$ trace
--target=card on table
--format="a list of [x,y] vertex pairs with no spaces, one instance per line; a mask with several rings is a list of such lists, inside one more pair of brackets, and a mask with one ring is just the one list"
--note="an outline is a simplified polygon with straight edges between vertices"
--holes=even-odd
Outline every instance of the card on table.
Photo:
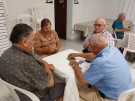
[[74,58],[67,58],[69,61],[74,60],[76,59]]

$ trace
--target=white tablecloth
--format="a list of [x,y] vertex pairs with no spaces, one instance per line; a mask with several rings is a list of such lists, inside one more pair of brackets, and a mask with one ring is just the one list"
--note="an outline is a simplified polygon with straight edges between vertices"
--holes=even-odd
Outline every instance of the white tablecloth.
[[[74,72],[74,71],[70,65],[69,64],[69,60],[67,60],[67,57],[69,53],[80,53],[77,51],[72,49],[68,49],[68,50],[63,51],[53,55],[43,58],[43,60],[47,61],[49,63],[54,65],[55,66],[55,70],[54,72],[59,76],[65,78],[66,82],[65,90],[64,95],[64,101],[79,101],[79,95],[77,86],[76,82],[76,78]],[[89,64],[85,63],[84,63],[80,65],[82,68],[83,73],[87,68],[83,68],[85,67],[89,67]],[[81,58],[77,57],[79,58],[76,58],[77,61],[81,60],[79,59],[83,60],[85,59]]]

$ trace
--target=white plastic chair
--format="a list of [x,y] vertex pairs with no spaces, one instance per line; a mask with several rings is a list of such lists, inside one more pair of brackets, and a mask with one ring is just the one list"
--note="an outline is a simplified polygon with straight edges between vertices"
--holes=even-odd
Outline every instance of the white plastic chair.
[[123,56],[125,56],[128,50],[130,52],[135,52],[135,33],[131,33],[127,35],[126,36],[125,41],[125,45],[123,53]]
[[118,97],[118,101],[135,101],[135,88],[133,88],[131,89],[126,91],[120,94],[119,99]]
[[[15,90],[19,91],[27,96],[33,101],[40,101],[38,97],[32,93],[28,91],[15,86],[8,83],[0,78],[0,82],[5,84],[8,89],[9,89],[11,93],[14,98],[15,101],[20,101],[19,97],[18,96],[14,90]],[[4,99],[4,101],[5,101],[5,100]]]
[[22,14],[18,16],[18,23],[24,23],[32,27],[35,32],[36,30],[36,26],[35,21],[31,15],[29,14]]
[[120,48],[122,43],[122,39],[118,39],[115,31],[113,30],[115,29],[112,29],[113,33],[115,38],[114,37],[115,45],[117,48]]
[[37,27],[37,29],[40,29],[40,25],[43,18],[44,20],[44,17],[47,18],[47,13],[45,8],[44,5],[40,4],[36,4],[31,6],[32,14],[32,15],[35,20]]

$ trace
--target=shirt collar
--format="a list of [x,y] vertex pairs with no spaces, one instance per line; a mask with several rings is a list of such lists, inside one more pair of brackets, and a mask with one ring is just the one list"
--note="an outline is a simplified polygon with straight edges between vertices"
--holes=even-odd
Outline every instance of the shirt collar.
[[[105,28],[102,32],[99,32],[102,34],[107,31],[106,30]],[[95,30],[94,32],[93,30],[93,34],[96,34]]]
[[96,56],[97,57],[101,56],[104,51],[108,50],[110,46],[108,46],[106,47],[99,52]]
[[29,55],[33,55],[29,53],[24,51],[24,50],[20,48],[13,44],[11,47],[12,48],[16,50],[18,50]]

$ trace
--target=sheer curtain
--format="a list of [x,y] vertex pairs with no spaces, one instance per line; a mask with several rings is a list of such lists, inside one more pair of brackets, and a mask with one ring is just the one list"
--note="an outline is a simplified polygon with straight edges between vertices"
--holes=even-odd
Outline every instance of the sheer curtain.
[[135,0],[120,0],[119,13],[122,12],[126,13],[126,19],[131,20],[134,26],[135,24]]
[[11,46],[11,44],[9,40],[10,27],[9,24],[8,14],[6,6],[6,4],[5,0],[0,0],[0,57],[1,55],[5,50]]

